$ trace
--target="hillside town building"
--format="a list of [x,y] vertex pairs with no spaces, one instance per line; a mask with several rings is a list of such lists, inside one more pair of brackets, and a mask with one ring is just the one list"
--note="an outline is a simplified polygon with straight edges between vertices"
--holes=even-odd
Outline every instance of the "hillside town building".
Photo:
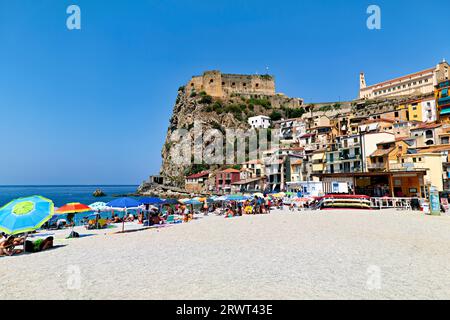
[[426,95],[433,94],[435,86],[439,83],[445,80],[449,80],[449,65],[445,60],[435,67],[420,71],[410,74],[378,83],[368,86],[367,86],[364,72],[360,74],[360,86],[359,99],[369,99],[415,95]]
[[[270,121],[270,117],[261,115],[250,117],[246,120],[250,129],[271,129],[280,143],[277,147],[263,151],[258,159],[239,164],[240,168],[227,168],[215,172],[215,191],[220,194],[239,192],[272,192],[287,191],[316,196],[334,192],[367,195],[373,197],[411,197],[428,198],[432,190],[444,191],[450,189],[450,95],[449,65],[444,60],[435,67],[372,85],[367,87],[364,74],[360,75],[360,99],[347,103],[334,103],[303,106],[306,110],[300,118]],[[229,96],[237,93],[275,95],[275,84],[272,79],[260,76],[229,75],[214,71],[193,78],[189,84],[194,90],[203,90],[215,97]],[[199,191],[208,174],[186,176],[186,188]]]

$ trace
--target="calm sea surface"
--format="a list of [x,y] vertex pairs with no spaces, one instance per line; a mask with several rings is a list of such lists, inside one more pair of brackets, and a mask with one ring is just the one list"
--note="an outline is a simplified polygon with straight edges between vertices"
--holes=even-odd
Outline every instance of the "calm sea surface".
[[[96,186],[0,186],[0,207],[17,198],[35,195],[40,195],[52,200],[57,208],[67,203],[74,202],[79,202],[87,205],[98,201],[107,202],[113,200],[115,195],[120,195],[133,193],[137,190],[138,186],[125,185],[123,186],[105,186],[100,185]],[[92,196],[93,192],[97,189],[101,189],[107,195],[106,197],[96,198]]]

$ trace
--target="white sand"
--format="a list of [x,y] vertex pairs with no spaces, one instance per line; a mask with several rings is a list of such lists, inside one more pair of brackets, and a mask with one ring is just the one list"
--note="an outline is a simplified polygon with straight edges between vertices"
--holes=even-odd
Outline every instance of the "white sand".
[[157,230],[149,230],[125,234],[110,234],[82,231],[93,236],[70,240],[58,240],[68,233],[57,233],[56,245],[65,245],[50,251],[0,259],[0,300],[20,298],[41,299],[340,299],[374,299],[450,298],[450,217],[431,217],[418,214],[392,211],[372,212],[344,211],[323,211],[306,213],[273,213],[269,215],[247,216],[231,219],[211,216],[188,223]]

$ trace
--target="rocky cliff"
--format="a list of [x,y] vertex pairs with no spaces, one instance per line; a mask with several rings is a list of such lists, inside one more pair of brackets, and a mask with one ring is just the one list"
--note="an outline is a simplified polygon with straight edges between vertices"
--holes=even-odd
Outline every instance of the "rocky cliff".
[[187,130],[193,142],[194,136],[194,121],[201,124],[203,133],[209,129],[216,129],[224,133],[226,129],[241,129],[246,130],[250,128],[247,122],[247,118],[257,115],[267,115],[277,120],[283,117],[301,116],[305,110],[300,106],[299,99],[289,98],[283,95],[266,96],[243,94],[234,94],[228,97],[214,98],[201,91],[189,90],[185,87],[180,87],[177,96],[172,116],[170,120],[166,138],[161,154],[162,158],[161,174],[165,179],[165,183],[172,186],[183,187],[185,175],[205,170],[217,170],[219,166],[195,165],[178,164],[185,155],[173,153],[172,149],[178,147],[176,136],[179,128]]

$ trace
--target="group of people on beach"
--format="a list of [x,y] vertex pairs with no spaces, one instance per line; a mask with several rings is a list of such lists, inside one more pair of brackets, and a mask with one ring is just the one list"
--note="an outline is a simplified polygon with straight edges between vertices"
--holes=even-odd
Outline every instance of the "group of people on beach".
[[[33,253],[47,250],[53,247],[53,237],[48,237],[44,239],[38,239],[34,241],[26,240],[26,236],[21,236],[17,237],[13,235],[7,235],[4,233],[0,233],[0,256],[10,256],[24,252]],[[23,246],[23,249],[16,249],[17,246]]]
[[265,214],[269,213],[271,207],[283,208],[283,199],[272,199],[268,197],[255,197],[254,199],[242,201],[231,201],[220,203],[219,202],[209,203],[205,201],[199,208],[195,209],[194,205],[179,204],[171,205],[167,205],[160,208],[146,206],[145,210],[137,212],[136,214],[130,213],[125,214],[122,218],[113,213],[111,218],[103,219],[106,225],[120,223],[137,221],[138,224],[148,225],[147,226],[164,224],[168,221],[174,221],[168,217],[179,217],[178,222],[189,222],[194,219],[194,214],[202,214],[206,216],[210,214],[223,215],[227,218],[238,216],[256,214]]
[[[106,227],[111,224],[130,222],[136,222],[145,226],[160,225],[168,223],[189,222],[194,219],[194,214],[202,214],[205,216],[212,214],[229,218],[245,215],[264,214],[270,213],[270,209],[274,207],[282,209],[285,204],[281,198],[260,197],[256,196],[253,199],[242,201],[213,202],[209,204],[206,200],[201,206],[194,209],[194,205],[178,204],[159,207],[146,206],[145,210],[126,212],[122,217],[113,212],[109,218],[101,218],[101,212],[97,212],[94,216],[96,218],[84,218],[82,222],[86,229],[101,229]],[[29,253],[47,250],[53,247],[53,237],[48,237],[44,239],[33,240],[27,240],[27,235],[19,236],[7,235],[1,232],[0,237],[0,256],[9,256],[20,253],[25,252]],[[62,228],[74,227],[74,223],[71,219],[68,223],[61,223]],[[22,246],[24,249],[14,249],[18,246]],[[43,227],[51,227],[48,224]]]

